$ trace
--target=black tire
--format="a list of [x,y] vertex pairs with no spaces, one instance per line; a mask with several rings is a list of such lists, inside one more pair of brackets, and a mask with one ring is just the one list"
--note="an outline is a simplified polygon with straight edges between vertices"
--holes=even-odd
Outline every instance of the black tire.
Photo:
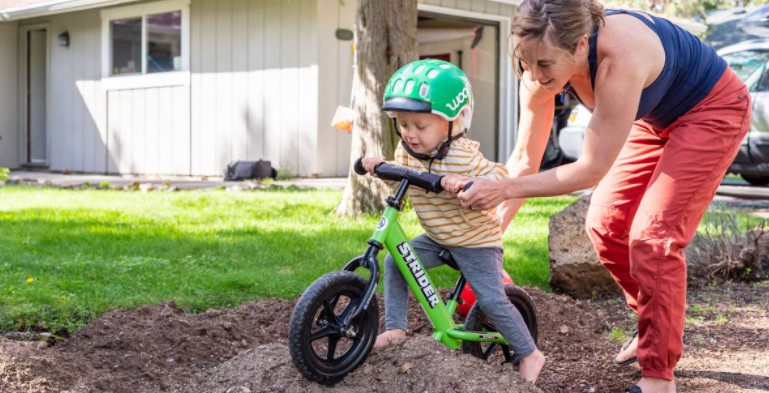
[[[530,296],[523,288],[509,284],[505,286],[505,292],[509,300],[521,314],[526,325],[535,343],[538,341],[538,330],[536,313],[536,309]],[[509,350],[512,355],[513,351],[506,345],[484,342],[475,342],[465,341],[462,345],[463,352],[484,360],[501,362],[505,360],[504,356],[504,352]],[[478,302],[471,307],[465,320],[464,326],[466,330],[477,331],[498,331],[481,309]]]
[[289,349],[294,365],[308,379],[326,385],[332,385],[340,381],[349,373],[363,363],[370,353],[378,333],[379,313],[376,297],[371,301],[358,326],[354,327],[357,332],[354,337],[349,337],[338,330],[340,320],[354,312],[363,295],[366,282],[361,276],[349,271],[338,271],[326,274],[318,279],[303,293],[293,311],[289,327]]
[[752,185],[759,186],[765,186],[769,185],[769,175],[753,175],[741,174],[740,176],[747,182]]

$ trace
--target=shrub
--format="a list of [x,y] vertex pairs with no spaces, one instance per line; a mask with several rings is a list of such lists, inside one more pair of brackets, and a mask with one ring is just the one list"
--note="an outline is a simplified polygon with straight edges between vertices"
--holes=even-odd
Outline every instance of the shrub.
[[733,208],[726,208],[716,205],[706,214],[700,227],[705,229],[696,235],[685,251],[688,262],[688,276],[690,283],[702,283],[718,281],[757,281],[769,278],[769,228],[766,228],[766,221],[762,219],[753,219],[742,214]]
[[0,182],[4,182],[10,179],[10,171],[8,168],[4,167],[0,167]]

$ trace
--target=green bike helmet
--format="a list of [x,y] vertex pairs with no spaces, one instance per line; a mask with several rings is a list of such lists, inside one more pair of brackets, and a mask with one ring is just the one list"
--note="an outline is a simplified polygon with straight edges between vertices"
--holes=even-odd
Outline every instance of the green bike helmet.
[[385,88],[382,111],[391,112],[405,112],[432,113],[440,116],[451,122],[456,119],[464,110],[465,128],[469,128],[472,114],[473,99],[471,87],[468,79],[462,70],[453,64],[445,61],[434,59],[425,59],[412,62],[404,66],[394,73]]

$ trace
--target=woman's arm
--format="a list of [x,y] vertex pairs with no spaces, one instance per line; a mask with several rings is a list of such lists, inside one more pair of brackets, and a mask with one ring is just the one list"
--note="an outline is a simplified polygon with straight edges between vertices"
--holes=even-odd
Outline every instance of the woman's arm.
[[[582,156],[575,162],[540,173],[517,177],[515,171],[511,171],[511,178],[493,183],[480,181],[466,192],[458,194],[464,206],[485,209],[499,205],[501,201],[536,196],[552,196],[565,194],[594,186],[608,171],[618,155],[631,128],[638,106],[641,92],[651,69],[636,55],[617,49],[617,53],[607,53],[599,65],[596,78],[595,95],[596,106],[591,121],[586,130]],[[521,143],[536,143],[539,139],[535,137],[531,141],[522,140]],[[522,173],[531,173],[533,168],[523,168]],[[522,149],[532,153],[534,149]]]
[[[549,138],[553,120],[554,106],[554,94],[541,87],[536,81],[530,81],[530,71],[525,71],[522,75],[522,82],[519,88],[520,114],[516,144],[507,162],[508,176],[514,178],[537,173]],[[504,232],[509,224],[525,201],[521,198],[504,200],[497,208],[497,216],[499,217],[502,231]]]

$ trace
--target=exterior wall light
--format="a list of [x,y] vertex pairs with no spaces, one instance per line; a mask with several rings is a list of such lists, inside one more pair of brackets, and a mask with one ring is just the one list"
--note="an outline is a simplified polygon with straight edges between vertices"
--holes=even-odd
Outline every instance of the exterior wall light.
[[68,31],[66,31],[58,35],[58,45],[61,46],[65,47],[69,47],[70,43],[70,36]]

